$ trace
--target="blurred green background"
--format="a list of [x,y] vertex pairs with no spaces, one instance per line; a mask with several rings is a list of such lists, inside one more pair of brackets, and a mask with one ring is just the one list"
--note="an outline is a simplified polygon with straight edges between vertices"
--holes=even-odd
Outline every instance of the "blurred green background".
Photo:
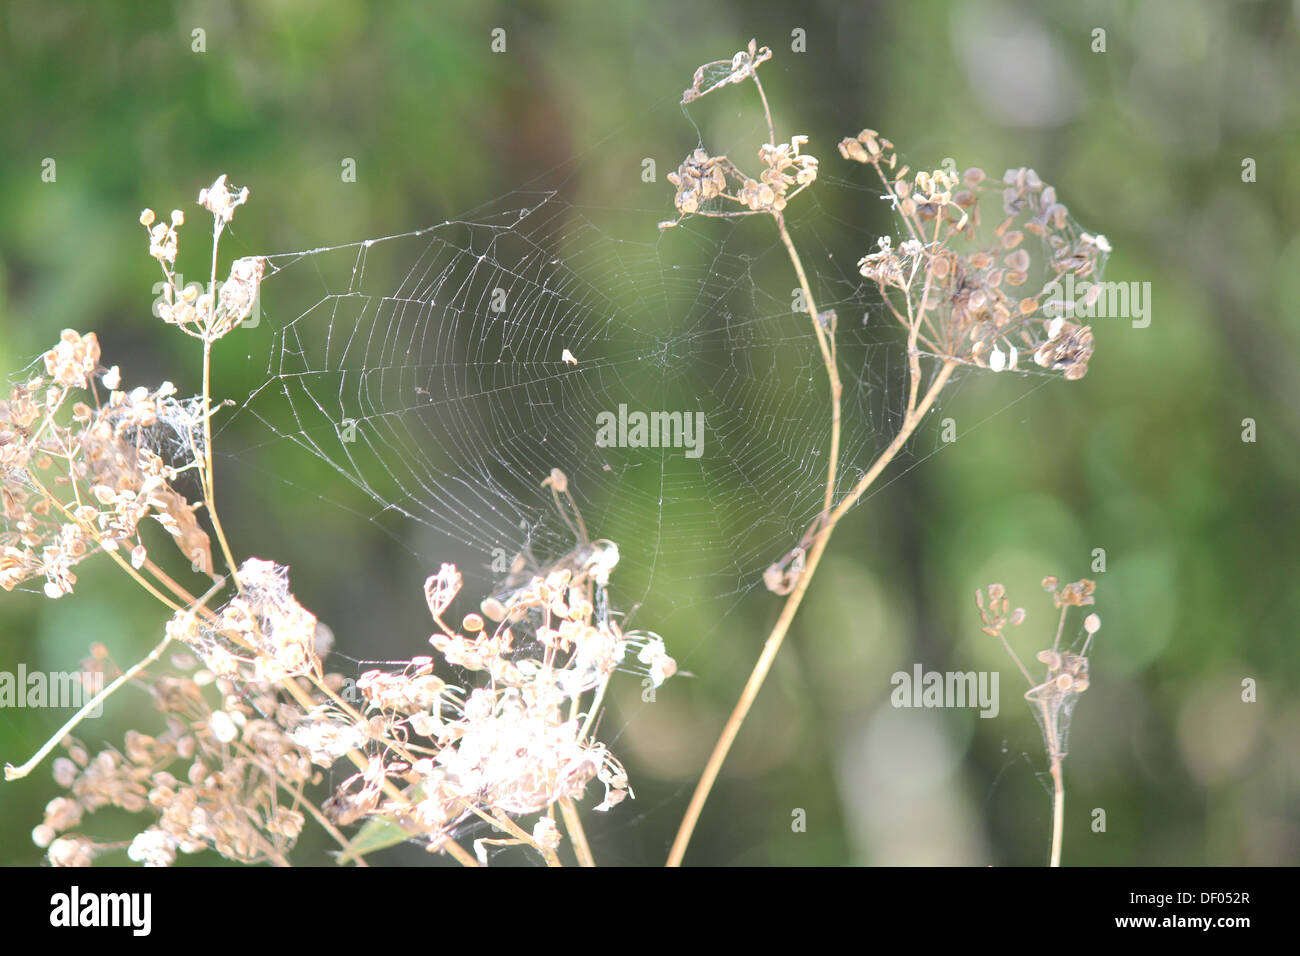
[[[916,437],[918,457],[941,452],[882,488],[844,522],[701,821],[687,862],[702,864],[1042,864],[1051,820],[1041,739],[1001,651],[979,632],[971,595],[996,580],[1030,613],[1017,645],[1026,656],[1050,642],[1054,616],[1038,579],[1095,577],[1103,625],[1069,740],[1066,864],[1289,864],[1300,858],[1300,696],[1297,690],[1297,442],[1300,432],[1296,303],[1300,301],[1300,2],[1135,2],[691,3],[278,3],[3,4],[0,21],[0,368],[17,375],[68,327],[94,332],[128,383],[174,380],[183,394],[199,387],[195,343],[150,317],[156,273],[136,218],[143,206],[200,215],[193,197],[221,171],[253,192],[224,250],[228,255],[293,251],[404,231],[457,216],[576,158],[604,191],[626,190],[626,205],[672,213],[668,172],[697,141],[675,104],[698,64],[736,52],[753,36],[776,52],[762,73],[781,130],[810,134],[809,150],[844,177],[833,143],[867,125],[891,136],[914,166],[1035,166],[1085,227],[1106,234],[1115,250],[1105,278],[1152,284],[1151,326],[1101,320],[1089,376],[1030,391],[1019,377],[970,376],[941,406],[962,437],[944,446],[932,427]],[[315,500],[347,489],[287,441],[217,464],[224,519],[237,553],[273,557],[294,567],[294,589],[355,658],[422,654],[429,626],[418,587],[426,574],[371,523]],[[780,606],[760,587],[739,601],[676,615],[665,640],[693,676],[671,681],[645,706],[635,679],[614,690],[608,739],[627,765],[637,798],[591,824],[598,861],[661,863],[699,770]],[[105,561],[80,566],[78,595],[53,603],[34,593],[0,594],[0,669],[71,669],[96,639],[125,665],[154,645],[165,616]],[[1001,714],[891,708],[889,675],[919,662],[928,670],[1001,670]],[[29,835],[56,789],[46,767],[0,789],[0,862],[40,862]],[[0,759],[20,763],[65,719],[57,710],[0,713]],[[79,734],[92,743],[153,726],[143,696],[127,690]],[[215,394],[241,399],[260,376],[237,346],[217,350]],[[646,152],[602,162],[601,140],[631,130]],[[99,838],[131,832],[128,819],[101,813],[82,829]],[[310,825],[296,859],[328,863],[326,843]],[[752,98],[731,93],[739,130],[755,130]],[[659,183],[641,182],[639,156],[657,157]],[[795,202],[789,215],[833,216],[837,209]],[[357,159],[357,182],[340,182],[341,157]],[[391,862],[430,862],[419,850],[397,848]],[[310,495],[257,476],[290,474]],[[507,52],[491,53],[489,32],[506,29]],[[1258,701],[1241,702],[1242,679],[1257,681]],[[1093,808],[1106,810],[1106,832],[1091,832]],[[1257,182],[1242,182],[1243,159],[1256,161]],[[1242,442],[1244,418],[1255,420],[1258,441]],[[57,161],[57,181],[42,182],[44,159]],[[807,53],[791,51],[793,30],[805,31]],[[793,810],[806,810],[807,832],[792,831]],[[1091,572],[1095,548],[1106,550],[1105,573]],[[205,30],[206,52],[192,52],[193,29]],[[876,211],[865,232],[890,230]],[[868,249],[834,249],[847,262]]]

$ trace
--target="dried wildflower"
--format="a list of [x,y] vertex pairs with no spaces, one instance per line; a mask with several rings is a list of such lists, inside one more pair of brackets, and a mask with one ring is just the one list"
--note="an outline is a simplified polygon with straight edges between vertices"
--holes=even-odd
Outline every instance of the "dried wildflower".
[[[800,151],[807,142],[807,136],[794,136],[789,142],[776,145],[767,142],[758,149],[758,156],[764,167],[757,179],[748,176],[725,157],[712,157],[703,149],[697,149],[683,161],[676,172],[668,174],[668,181],[677,188],[674,204],[681,218],[696,214],[727,216],[737,214],[737,210],[727,208],[726,202],[743,207],[749,213],[781,213],[793,196],[816,180],[818,171],[818,159]],[[660,224],[662,228],[676,223]]]
[[[446,850],[456,825],[471,815],[514,818],[544,812],[559,802],[580,799],[593,781],[605,786],[604,797],[594,809],[607,811],[632,794],[625,771],[607,747],[589,733],[606,685],[616,670],[636,665],[657,685],[677,671],[658,635],[623,631],[610,612],[606,589],[619,552],[611,541],[581,544],[574,552],[525,577],[523,567],[516,568],[494,597],[501,610],[492,629],[480,614],[465,614],[460,630],[435,632],[429,643],[447,663],[468,675],[483,674],[485,679],[467,688],[450,687],[436,676],[431,658],[415,658],[400,672],[367,671],[356,683],[374,717],[366,746],[381,748],[368,772],[347,780],[327,805],[339,823],[369,816],[372,828],[387,825],[396,838],[423,838],[431,851]],[[445,565],[426,584],[426,597],[435,619],[445,628],[444,614],[462,583],[455,566]],[[520,829],[509,838],[476,840],[475,853],[485,862],[487,846],[526,842],[545,854],[559,844],[552,822],[537,822],[531,835]],[[572,508],[575,527],[583,527],[563,472],[555,470],[545,483]],[[407,785],[408,802],[385,799],[377,791],[385,777]],[[316,716],[311,730],[296,738],[315,750],[324,716]],[[411,761],[402,751],[402,744],[421,738],[419,752],[432,755]],[[365,829],[359,840],[374,845]]]
[[54,840],[49,846],[47,857],[51,865],[58,867],[89,867],[100,850],[93,841],[81,836],[70,836]]
[[1095,582],[1087,578],[1068,584],[1056,591],[1054,597],[1057,608],[1067,606],[1086,606],[1094,603]]
[[723,158],[710,157],[704,149],[697,148],[684,160],[675,173],[668,173],[667,180],[678,189],[673,202],[682,217],[698,212],[703,204],[723,195],[728,188],[727,161]]
[[350,750],[362,746],[366,739],[365,731],[353,723],[344,720],[321,717],[304,721],[292,731],[291,736],[295,743],[307,751],[313,764],[327,768],[332,767],[336,761]]
[[560,845],[561,835],[553,819],[548,816],[541,816],[533,827],[532,836],[535,843],[541,850],[554,850]]
[[139,219],[146,228],[149,239],[149,255],[166,266],[174,263],[178,250],[179,235],[177,229],[179,222],[155,224],[153,211],[146,209]]
[[46,353],[44,359],[47,373],[59,387],[66,388],[87,388],[91,377],[96,370],[100,356],[100,349],[95,333],[88,333],[83,337],[73,329],[65,329],[61,334],[60,341],[53,349]]
[[149,237],[150,253],[161,265],[164,278],[163,294],[158,313],[165,323],[177,326],[189,335],[210,342],[217,340],[245,321],[253,313],[265,267],[265,258],[255,257],[238,259],[232,264],[229,276],[217,293],[216,248],[225,226],[232,220],[235,209],[247,201],[248,188],[232,191],[224,174],[209,187],[199,192],[199,204],[212,213],[214,220],[213,242],[214,250],[212,281],[208,291],[200,291],[195,286],[177,287],[177,273],[172,271],[178,249],[179,229],[184,223],[184,215],[180,210],[173,211],[170,223],[156,223],[153,211],[146,208],[139,218]]
[[[606,791],[595,809],[608,810],[631,795],[625,770],[590,732],[606,683],[619,667],[640,667],[657,686],[677,669],[658,635],[622,631],[610,611],[606,589],[619,557],[615,544],[605,541],[581,545],[571,556],[503,593],[504,619],[493,631],[479,614],[466,614],[461,631],[435,634],[430,641],[448,663],[487,679],[480,687],[451,687],[434,673],[434,657],[416,656],[399,672],[368,671],[355,684],[366,705],[362,716],[325,688],[341,686],[321,673],[319,626],[290,592],[286,567],[253,558],[239,566],[239,591],[215,612],[196,605],[179,610],[167,623],[167,637],[197,651],[172,656],[181,673],[136,674],[167,723],[156,736],[130,731],[121,750],[107,748],[92,757],[77,741],[65,739],[68,756],[54,761],[54,776],[68,794],[51,802],[32,836],[55,863],[85,865],[107,848],[69,831],[96,810],[110,806],[151,817],[126,848],[129,859],[148,865],[171,865],[179,854],[211,849],[231,860],[282,863],[305,823],[304,814],[283,801],[284,790],[302,802],[301,788],[313,778],[312,766],[332,768],[341,757],[365,762],[321,808],[341,825],[364,818],[425,840],[431,852],[455,852],[454,828],[472,814],[495,820],[509,838],[485,843],[524,843],[552,855],[560,837],[548,812],[528,835],[512,818],[548,811],[557,802],[578,800],[594,780]],[[463,583],[454,565],[445,565],[425,585],[430,610],[439,624]],[[135,500],[100,476],[87,495],[102,507]],[[585,530],[562,471],[547,479],[558,499],[568,498],[576,525]],[[308,677],[322,692],[306,710],[293,682]],[[110,406],[138,417],[151,396],[123,397]],[[108,654],[99,647],[87,665],[103,669]],[[20,403],[8,415],[31,424]]]
[[648,668],[648,673],[653,684],[656,688],[676,672],[676,661],[666,653],[666,647],[662,639],[656,635],[650,635],[641,648],[637,655],[637,660]]
[[767,47],[759,48],[756,41],[752,38],[746,49],[738,52],[729,60],[719,60],[701,65],[695,72],[691,86],[682,94],[681,105],[686,105],[726,85],[737,84],[756,77],[757,68],[772,57],[772,51]]
[[763,193],[759,205],[750,204],[753,209],[770,208],[783,209],[787,192],[790,186],[808,186],[817,179],[818,162],[815,157],[801,152],[801,147],[807,144],[808,136],[793,136],[790,142],[778,145],[764,144],[759,151],[759,157],[766,168],[760,175],[761,182],[772,194]]
[[219,227],[231,221],[233,217],[235,208],[247,201],[249,193],[247,186],[232,193],[227,181],[227,177],[224,173],[209,187],[200,191],[197,203],[212,213]]
[[461,575],[454,565],[443,563],[437,575],[431,576],[427,579],[424,586],[426,599],[431,614],[436,621],[444,613],[461,589],[463,583]]
[[1067,754],[1066,743],[1073,711],[1079,697],[1090,685],[1088,649],[1102,622],[1097,614],[1089,614],[1083,622],[1084,640],[1077,652],[1061,646],[1069,608],[1093,604],[1094,582],[1084,579],[1060,587],[1057,577],[1049,576],[1042,580],[1043,588],[1051,593],[1061,614],[1052,646],[1037,653],[1036,659],[1047,667],[1045,679],[1036,682],[1006,639],[1003,631],[1006,624],[1019,625],[1026,619],[1023,608],[1008,614],[1009,605],[1002,584],[993,584],[975,593],[984,633],[998,638],[1030,685],[1024,696],[1031,706],[1042,733],[1054,783],[1054,818],[1051,865],[1060,865],[1064,792],[1062,764]]
[[[659,223],[660,230],[672,227],[688,216],[699,215],[723,217],[763,213],[779,216],[793,197],[816,180],[818,173],[818,159],[801,151],[809,139],[804,135],[793,136],[788,142],[776,143],[769,112],[767,118],[771,139],[759,147],[758,155],[762,168],[757,177],[747,174],[725,156],[713,156],[703,148],[696,148],[667,179],[677,189],[673,200],[679,218]],[[753,80],[767,111],[766,101],[757,73],[757,67],[771,57],[771,50],[751,40],[746,50],[738,52],[730,61],[721,60],[702,65],[695,73],[692,86],[685,91],[681,102],[685,105],[724,86]]]
[[316,649],[317,618],[300,605],[289,590],[288,569],[273,562],[250,558],[241,565],[239,572],[241,591],[218,611],[213,622],[201,624],[190,609],[179,610],[168,625],[168,633],[194,647],[209,669],[218,674],[232,675],[238,672],[256,683],[273,683],[293,677],[321,672]]
[[[11,388],[8,401],[0,401],[0,497],[4,523],[0,527],[0,588],[11,589],[32,578],[45,578],[44,592],[53,599],[73,592],[76,581],[72,568],[89,555],[102,551],[125,551],[138,569],[148,557],[139,538],[141,521],[151,516],[166,528],[197,569],[212,572],[208,538],[193,515],[197,507],[170,486],[183,464],[168,466],[159,453],[165,448],[179,463],[198,454],[192,405],[174,400],[174,386],[165,382],[153,391],[140,387],[129,393],[112,388],[105,400],[95,392],[94,406],[74,399],[77,389],[91,390],[101,353],[95,335],[66,330],[44,361],[54,385],[39,377]],[[103,380],[120,385],[120,375],[111,368]]]
[[127,852],[130,859],[150,867],[164,867],[172,865],[175,861],[177,846],[176,840],[158,828],[150,827],[133,838]]
[[[890,236],[883,236],[878,239],[878,251],[864,256],[858,263],[860,274],[883,287],[890,286],[905,288],[908,280],[904,268],[904,260],[893,249]],[[908,258],[915,258],[914,247],[908,247],[908,251],[914,253]]]
[[[91,758],[76,740],[64,740],[70,756],[54,762],[55,779],[69,794],[48,804],[43,823],[32,836],[39,846],[48,844],[51,862],[85,866],[100,848],[73,833],[56,840],[53,836],[80,824],[84,816],[108,806],[150,815],[151,822],[133,838],[126,853],[131,860],[153,866],[171,865],[178,852],[191,853],[208,848],[240,862],[284,861],[284,855],[302,831],[303,814],[284,805],[283,793],[295,794],[312,778],[307,750],[296,743],[285,728],[301,719],[299,711],[278,701],[273,685],[248,682],[238,685],[220,678],[215,685],[222,695],[219,706],[209,699],[195,679],[175,673],[150,677],[140,675],[167,727],[156,736],[129,730],[121,751],[109,747]],[[175,665],[197,663],[177,656]]]
[[[947,170],[919,171],[909,178],[909,168],[900,165],[892,142],[870,129],[841,141],[838,149],[844,158],[869,165],[876,169],[907,238],[896,253],[885,236],[876,250],[859,260],[859,273],[879,286],[893,314],[914,335],[916,342],[942,358],[999,371],[1019,369],[1021,353],[1032,354],[1037,365],[1073,380],[1083,377],[1093,350],[1092,330],[1062,319],[1076,304],[1047,298],[1061,287],[1061,276],[1096,277],[1110,248],[1106,238],[1078,230],[1053,190],[1031,168],[1008,170],[1000,183],[991,183],[980,168],[967,169],[960,177]],[[1000,188],[1002,220],[991,230],[981,230],[981,195]],[[1043,251],[1036,257],[1022,245],[1027,233],[1041,238]],[[1095,296],[1100,288],[1093,283],[1079,297]]]
[[1023,623],[1026,615],[1023,608],[1017,608],[1012,611],[1003,585],[996,583],[976,592],[976,603],[979,610],[984,632],[995,637],[1001,637],[1003,628],[1007,625],[1018,626]]
[[240,324],[252,314],[265,267],[265,259],[261,257],[248,257],[236,260],[231,267],[229,278],[221,286],[215,320],[209,334],[211,338],[219,338]]

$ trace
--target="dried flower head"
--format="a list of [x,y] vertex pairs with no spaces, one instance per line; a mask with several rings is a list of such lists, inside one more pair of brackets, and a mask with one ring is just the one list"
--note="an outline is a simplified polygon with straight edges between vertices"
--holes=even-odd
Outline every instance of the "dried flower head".
[[1002,628],[1005,623],[1020,624],[1024,618],[1023,609],[1017,609],[1011,616],[1007,616],[1007,602],[1001,585],[990,585],[987,591],[991,603],[986,610],[984,599],[985,591],[977,592],[977,602],[985,632],[1003,639],[1004,646],[1025,674],[1030,686],[1025,697],[1040,708],[1036,712],[1042,726],[1050,755],[1064,756],[1064,742],[1075,698],[1088,687],[1088,659],[1086,654],[1092,638],[1099,630],[1101,623],[1098,615],[1090,613],[1083,623],[1086,639],[1080,652],[1075,653],[1060,647],[1068,608],[1093,603],[1094,583],[1086,579],[1069,584],[1057,591],[1057,579],[1044,578],[1044,585],[1053,592],[1056,605],[1062,612],[1053,647],[1038,652],[1036,659],[1047,666],[1046,679],[1036,683],[1002,636]]
[[235,208],[247,201],[249,193],[247,186],[232,192],[231,188],[228,184],[226,174],[222,174],[211,186],[200,191],[197,203],[212,213],[219,227],[231,221],[233,217]]
[[54,779],[69,792],[46,806],[45,818],[32,837],[56,865],[86,865],[110,847],[66,831],[83,823],[85,817],[108,806],[149,817],[150,822],[132,839],[126,853],[131,860],[150,866],[170,866],[179,854],[211,849],[237,862],[283,862],[306,822],[304,814],[291,806],[313,775],[307,752],[288,735],[285,727],[297,719],[298,711],[280,702],[270,685],[236,685],[221,679],[215,683],[222,699],[214,704],[195,677],[178,673],[141,677],[167,727],[157,736],[129,730],[122,750],[109,747],[92,757],[73,737],[63,741],[69,755],[54,762]]
[[289,590],[288,569],[272,562],[250,557],[239,568],[240,591],[209,620],[202,620],[189,609],[179,610],[168,624],[168,634],[192,647],[214,674],[268,684],[321,671],[316,649],[317,618],[300,605]]
[[1049,576],[1042,580],[1043,588],[1052,594],[1060,615],[1052,646],[1038,652],[1035,659],[1046,667],[1045,677],[1040,681],[1034,679],[1003,634],[1004,624],[1021,624],[1025,616],[1023,609],[1017,609],[1009,615],[1005,589],[998,583],[977,591],[976,597],[984,632],[997,638],[1024,676],[1029,686],[1025,696],[1039,725],[1050,764],[1053,782],[1054,816],[1051,863],[1059,866],[1062,834],[1061,824],[1064,795],[1062,768],[1072,716],[1079,697],[1090,685],[1088,651],[1102,624],[1097,614],[1090,614],[1084,619],[1082,644],[1076,650],[1062,646],[1066,621],[1070,608],[1093,603],[1094,582],[1084,579],[1060,587],[1057,577]]
[[247,257],[236,260],[232,265],[228,279],[221,285],[215,321],[209,335],[213,338],[219,338],[246,320],[253,313],[265,266],[265,259],[261,257]]
[[724,86],[752,80],[759,92],[767,118],[770,140],[759,147],[757,154],[762,167],[756,177],[745,172],[725,156],[713,156],[703,147],[695,149],[667,179],[675,188],[674,204],[679,218],[659,223],[660,230],[674,226],[689,216],[729,217],[761,213],[780,215],[793,197],[816,180],[818,173],[818,159],[802,151],[809,138],[802,135],[793,136],[788,142],[776,143],[770,112],[757,73],[757,67],[771,57],[771,50],[751,40],[747,48],[730,59],[703,64],[695,73],[692,86],[683,93],[682,104],[686,105]]
[[[124,551],[138,569],[148,557],[140,533],[141,522],[151,517],[164,527],[196,569],[212,573],[208,536],[195,517],[196,506],[172,487],[179,471],[203,452],[195,403],[176,401],[174,387],[166,381],[153,391],[142,387],[127,392],[111,386],[106,397],[93,384],[101,353],[95,335],[66,330],[44,361],[51,380],[36,378],[12,388],[7,401],[0,400],[0,494],[3,522],[0,526],[0,587],[9,590],[32,578],[45,578],[45,594],[55,598],[71,593],[77,579],[71,568],[98,551]],[[104,375],[105,384],[120,385],[120,375],[114,369]],[[87,392],[85,401],[78,400],[78,390]]]
[[[407,839],[422,838],[431,851],[448,850],[458,825],[470,817],[497,820],[512,836],[475,841],[475,854],[486,861],[486,846],[524,843],[545,854],[555,849],[557,834],[548,823],[535,823],[532,834],[501,821],[548,811],[556,804],[581,799],[592,782],[603,784],[604,796],[595,809],[606,811],[631,795],[627,775],[613,754],[591,734],[597,707],[611,676],[619,669],[640,669],[656,687],[677,671],[658,635],[623,631],[610,611],[606,589],[619,552],[611,541],[589,543],[529,576],[518,566],[491,599],[499,613],[466,613],[458,630],[447,626],[445,613],[463,583],[459,570],[447,563],[425,583],[426,600],[440,629],[428,639],[440,658],[464,675],[469,687],[451,686],[435,675],[433,658],[417,657],[399,672],[368,671],[356,682],[370,717],[365,747],[373,753],[370,767],[345,781],[326,806],[339,823],[365,818]],[[315,725],[296,738],[323,759],[355,739],[356,728],[333,713],[314,714]],[[581,525],[564,473],[556,469],[545,483],[572,504],[577,525]],[[383,796],[384,780],[407,787],[408,801]]]
[[725,157],[713,157],[701,148],[695,149],[667,179],[677,188],[673,203],[679,214],[678,220],[660,224],[661,229],[674,225],[683,218],[696,214],[721,217],[757,213],[781,213],[792,197],[817,180],[818,159],[801,151],[808,137],[800,135],[778,145],[767,143],[758,148],[758,156],[763,167],[757,178],[751,177]]
[[738,52],[729,60],[717,60],[701,65],[695,72],[691,87],[684,91],[681,101],[682,105],[686,105],[726,85],[737,84],[754,77],[759,66],[772,57],[772,51],[767,47],[758,47],[756,40],[751,39],[746,49]]
[[[900,166],[893,143],[873,130],[863,130],[857,137],[843,139],[838,146],[842,157],[869,165],[876,169],[907,238],[896,252],[887,237],[858,263],[861,275],[879,285],[892,312],[905,327],[917,326],[916,340],[937,356],[998,371],[1020,368],[1020,355],[1031,354],[1039,367],[1062,372],[1068,380],[1083,377],[1093,350],[1092,330],[1063,317],[1073,311],[1074,303],[1062,301],[1062,276],[1098,277],[1110,247],[1105,237],[1084,232],[1075,225],[1053,189],[1030,168],[1007,170],[1000,183],[992,183],[978,167],[966,170],[959,178],[953,170],[918,171],[909,178],[908,166]],[[981,200],[993,191],[1000,191],[1000,219],[990,231],[982,229]],[[1028,234],[1041,240],[1041,252],[1033,255],[1024,244]],[[1100,292],[1096,283],[1080,283],[1080,299]]]
[[47,373],[59,387],[67,389],[74,388],[84,389],[89,387],[89,380],[98,366],[101,351],[95,333],[88,333],[83,337],[73,329],[65,329],[61,334],[59,343],[43,356]]
[[219,339],[244,322],[254,311],[266,263],[263,257],[246,257],[235,261],[225,282],[218,285],[216,270],[216,249],[225,226],[232,220],[235,209],[247,201],[248,187],[232,192],[223,173],[209,188],[201,190],[198,202],[214,216],[214,251],[212,281],[208,291],[201,291],[195,286],[177,287],[178,275],[172,270],[178,249],[179,229],[184,223],[184,215],[180,210],[173,211],[170,223],[156,223],[153,211],[145,208],[139,219],[149,235],[150,255],[159,261],[163,271],[164,283],[158,313],[165,322],[178,327],[189,335],[210,342]]

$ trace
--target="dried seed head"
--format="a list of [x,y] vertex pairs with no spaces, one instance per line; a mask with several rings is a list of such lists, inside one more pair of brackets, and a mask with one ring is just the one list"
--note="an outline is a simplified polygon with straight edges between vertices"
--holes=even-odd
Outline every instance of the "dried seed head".
[[548,816],[541,816],[534,826],[532,833],[532,838],[539,848],[544,851],[552,851],[559,847],[561,835],[554,821]]
[[198,204],[212,213],[219,226],[232,221],[235,208],[247,201],[249,191],[246,186],[233,193],[227,182],[227,177],[224,173],[209,187],[200,191]]
[[1068,584],[1056,594],[1058,606],[1083,606],[1090,605],[1095,602],[1094,593],[1096,585],[1094,581],[1087,579],[1082,579],[1078,581]]
[[548,478],[542,482],[543,487],[549,486],[558,494],[562,495],[568,493],[568,482],[566,474],[560,468],[552,468]]
[[90,376],[94,373],[101,355],[96,333],[88,333],[84,336],[71,329],[65,329],[61,334],[59,343],[44,356],[46,372],[63,388],[87,388]]
[[210,720],[210,724],[214,737],[223,744],[227,744],[235,740],[238,735],[238,729],[230,715],[219,710],[213,713]]
[[461,589],[463,581],[462,576],[454,564],[443,563],[438,574],[430,576],[426,581],[424,587],[427,604],[431,614],[435,620],[444,613]]

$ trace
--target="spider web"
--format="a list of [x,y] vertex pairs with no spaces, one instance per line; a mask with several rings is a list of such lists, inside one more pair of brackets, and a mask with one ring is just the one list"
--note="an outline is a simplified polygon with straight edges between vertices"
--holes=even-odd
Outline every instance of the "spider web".
[[[569,199],[584,164],[553,188],[516,191],[457,219],[399,235],[269,257],[261,295],[261,326],[247,333],[265,348],[265,374],[234,417],[255,417],[269,442],[288,441],[347,480],[351,499],[339,503],[403,539],[431,571],[448,556],[414,544],[404,529],[415,522],[483,557],[462,570],[489,583],[513,555],[525,551],[541,563],[572,550],[576,539],[541,483],[555,467],[565,471],[592,538],[611,539],[621,550],[613,588],[620,607],[651,604],[658,625],[675,610],[704,600],[728,606],[762,583],[762,570],[794,548],[822,509],[830,434],[827,376],[787,255],[768,217],[691,221],[661,233],[655,225],[671,208],[671,186],[646,187],[664,204],[645,209],[611,207]],[[848,222],[842,211],[869,207],[880,193],[824,177],[787,214],[820,310],[836,310],[843,421],[837,500],[846,494],[898,429],[906,399],[904,336],[854,267],[875,237]],[[635,412],[700,413],[704,428],[698,458],[682,447],[601,447],[597,416]]]

